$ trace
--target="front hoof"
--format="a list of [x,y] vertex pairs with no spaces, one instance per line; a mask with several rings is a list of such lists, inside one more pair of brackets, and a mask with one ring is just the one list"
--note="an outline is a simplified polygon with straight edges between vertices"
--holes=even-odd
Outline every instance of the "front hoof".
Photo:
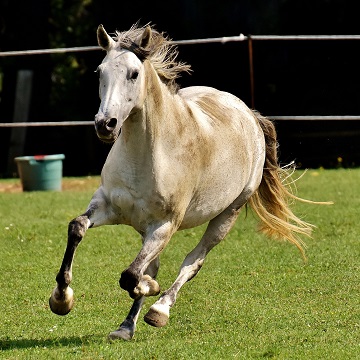
[[161,306],[154,304],[154,305],[150,307],[149,311],[147,313],[144,317],[144,321],[150,325],[156,327],[161,327],[165,326],[168,322],[169,318],[169,310],[167,307]]
[[156,280],[152,279],[149,275],[144,275],[140,282],[139,283],[134,290],[133,293],[136,297],[145,296],[157,296],[160,292],[160,287]]
[[49,305],[52,312],[58,315],[65,315],[69,313],[73,307],[74,303],[74,300],[73,291],[69,286],[63,291],[61,291],[56,287],[53,291],[50,298],[49,299]]

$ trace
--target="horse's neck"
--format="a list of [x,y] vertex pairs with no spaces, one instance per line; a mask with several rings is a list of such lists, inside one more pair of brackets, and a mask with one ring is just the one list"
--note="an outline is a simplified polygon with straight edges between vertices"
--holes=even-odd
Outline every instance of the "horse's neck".
[[177,121],[182,121],[177,114],[181,113],[182,101],[177,95],[172,94],[164,83],[162,83],[151,64],[147,61],[144,62],[146,77],[146,84],[147,92],[145,101],[143,114],[146,125],[147,136],[150,136],[154,143],[158,140],[162,141],[162,137],[165,133],[168,137],[177,125]]
[[118,154],[126,154],[127,158],[137,158],[143,163],[148,163],[153,161],[158,149],[165,143],[178,134],[179,122],[185,121],[184,117],[178,114],[182,112],[181,110],[184,106],[180,97],[171,93],[161,81],[150,63],[147,61],[144,62],[145,72],[145,82],[146,92],[143,108],[131,115],[124,123],[122,130],[121,137],[117,145],[121,147]]
[[179,130],[179,124],[173,118],[178,118],[184,105],[178,95],[172,95],[161,82],[151,65],[150,73],[146,73],[147,91],[143,107],[129,116],[125,121],[122,128],[121,134],[113,146],[109,154],[103,170],[103,179],[104,183],[111,184],[117,183],[119,179],[130,187],[144,186],[150,190],[155,189],[160,192],[161,184],[164,177],[164,171],[166,172],[172,164],[171,159],[176,156],[174,152],[179,151],[183,148],[175,145],[178,140]]
[[162,83],[151,64],[147,60],[144,63],[146,77],[145,82],[146,93],[145,97],[144,104],[141,110],[134,114],[132,118],[127,120],[123,125],[131,127],[131,131],[133,136],[133,140],[138,144],[140,142],[146,142],[148,151],[152,151],[159,142],[163,142],[165,137],[169,140],[172,134],[178,134],[179,123],[186,121],[186,116],[179,116],[183,111],[184,105],[183,100],[177,95],[172,94],[168,89],[166,85]]

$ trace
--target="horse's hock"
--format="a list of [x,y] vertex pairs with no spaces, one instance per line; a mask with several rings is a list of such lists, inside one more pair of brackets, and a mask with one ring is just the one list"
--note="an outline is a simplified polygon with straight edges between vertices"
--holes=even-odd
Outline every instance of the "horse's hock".
[[17,164],[18,171],[21,181],[23,191],[42,191],[46,190],[61,191],[62,185],[61,181],[62,179],[62,161],[66,156],[62,154],[57,154],[53,155],[44,155],[32,156],[16,157],[15,161]]

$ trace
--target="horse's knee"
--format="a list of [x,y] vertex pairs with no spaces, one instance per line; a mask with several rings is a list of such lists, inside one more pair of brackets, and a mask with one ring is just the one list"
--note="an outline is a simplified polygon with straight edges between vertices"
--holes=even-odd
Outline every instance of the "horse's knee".
[[130,296],[133,297],[132,295],[133,291],[139,283],[140,279],[139,275],[135,273],[135,272],[128,268],[122,272],[119,282],[121,288],[129,292]]
[[89,225],[89,220],[87,216],[85,214],[74,219],[69,223],[68,228],[68,238],[70,241],[74,241],[75,243],[79,243],[84,236],[87,229],[88,229]]

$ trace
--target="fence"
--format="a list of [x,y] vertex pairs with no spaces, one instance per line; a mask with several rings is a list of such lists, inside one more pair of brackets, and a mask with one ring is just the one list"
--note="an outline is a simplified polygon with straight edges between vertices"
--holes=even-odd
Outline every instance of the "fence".
[[[282,129],[287,135],[281,138],[283,161],[294,160],[293,152],[299,164],[306,162],[305,167],[327,166],[331,167],[339,165],[332,159],[346,159],[347,165],[359,164],[360,158],[360,148],[357,141],[349,141],[349,139],[357,139],[360,135],[359,126],[360,115],[331,115],[323,116],[319,115],[301,116],[286,115],[288,116],[268,116],[269,118],[278,122],[278,128],[280,138]],[[243,49],[248,56],[249,101],[254,109],[255,88],[254,73],[261,70],[254,66],[254,56],[253,49],[254,43],[267,41],[280,42],[293,41],[326,42],[351,42],[360,40],[360,35],[294,35],[290,36],[268,35],[253,35],[246,36],[242,34],[236,36],[173,41],[173,43],[180,46],[185,46],[216,43],[223,44],[241,42],[248,42]],[[14,116],[14,122],[0,123],[0,128],[12,128],[10,144],[8,151],[8,158],[7,175],[12,176],[11,168],[15,152],[21,153],[20,149],[24,146],[25,133],[27,128],[54,127],[87,127],[94,126],[93,121],[65,121],[25,122],[26,117],[20,116]],[[84,52],[99,51],[101,47],[95,46],[80,47],[0,52],[0,59],[4,57],[70,53],[75,52]],[[91,167],[90,172],[97,173],[104,161],[98,154],[98,147],[97,151],[91,153]],[[77,164],[69,158],[67,164],[68,168],[78,168]],[[313,140],[316,136],[317,151],[313,151]],[[92,143],[88,141],[86,145],[92,151]],[[291,130],[291,136],[288,136],[290,128],[297,128],[295,132]],[[300,128],[305,130],[306,134],[302,132],[298,133]],[[336,136],[336,140],[330,141],[328,139]],[[89,164],[83,166],[88,171]],[[299,128],[296,122],[302,122]],[[341,127],[346,127],[346,131]],[[300,136],[299,141],[296,136]],[[321,156],[326,157],[326,161]]]
[[[248,41],[250,82],[251,102],[252,107],[254,107],[254,91],[255,87],[254,78],[253,51],[253,41],[302,41],[306,40],[319,41],[333,41],[360,40],[360,35],[250,35],[246,36],[241,34],[237,36],[196,39],[172,41],[177,45],[190,45],[214,43],[223,43]],[[16,51],[0,52],[0,57],[37,55],[76,52],[97,51],[101,48],[97,46],[87,46],[83,47],[78,47],[51,49],[30,50]],[[50,126],[84,126],[93,125],[93,121],[64,121],[62,122],[22,122],[0,123],[0,127],[27,127]],[[327,121],[332,120],[360,120],[360,116],[337,116],[268,116],[274,120],[299,120],[304,121],[319,120],[323,120]]]

